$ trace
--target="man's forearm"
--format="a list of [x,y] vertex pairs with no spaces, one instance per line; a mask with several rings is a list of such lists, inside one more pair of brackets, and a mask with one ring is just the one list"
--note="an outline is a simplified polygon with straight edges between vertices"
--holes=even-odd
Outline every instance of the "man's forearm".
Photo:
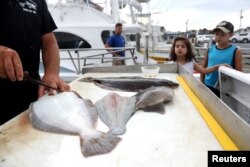
[[42,40],[42,56],[45,72],[45,74],[57,74],[58,76],[59,72],[60,61],[59,56],[59,51],[57,43],[53,33],[51,33],[43,35]]
[[111,48],[110,50],[111,46],[107,44],[105,44],[105,47],[108,52],[112,52],[112,50]]

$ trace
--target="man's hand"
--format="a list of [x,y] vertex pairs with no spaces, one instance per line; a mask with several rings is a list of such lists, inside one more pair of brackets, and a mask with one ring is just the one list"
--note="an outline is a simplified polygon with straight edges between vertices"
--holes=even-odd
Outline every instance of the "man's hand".
[[0,46],[0,78],[8,78],[12,81],[16,81],[17,80],[21,81],[23,78],[23,69],[21,61],[17,52],[12,49],[2,46]]
[[[59,89],[62,91],[69,91],[70,89],[69,85],[62,80],[57,74],[45,74],[43,78],[42,77],[42,82],[47,84],[51,86],[52,87]],[[43,86],[39,86],[38,96],[40,97],[44,95],[48,89]]]

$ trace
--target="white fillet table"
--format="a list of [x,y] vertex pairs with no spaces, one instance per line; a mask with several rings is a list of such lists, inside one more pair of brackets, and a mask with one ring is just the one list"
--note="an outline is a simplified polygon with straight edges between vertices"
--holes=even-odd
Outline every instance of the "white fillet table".
[[[0,167],[85,167],[102,167],[167,167],[206,167],[208,150],[223,150],[219,143],[214,136],[181,86],[175,90],[175,96],[173,100],[165,105],[166,112],[164,115],[156,113],[139,111],[135,113],[127,123],[127,132],[121,136],[122,140],[111,153],[85,158],[80,151],[80,141],[78,136],[70,136],[39,131],[33,128],[30,123],[27,110],[0,127]],[[79,92],[82,97],[90,99],[95,102],[103,97],[113,91],[101,89],[92,83],[83,82],[79,82],[78,79],[70,83],[71,89]],[[131,73],[86,73],[81,77],[98,77],[121,76],[140,76],[143,74]],[[175,73],[160,73],[157,78],[163,78],[178,82],[176,78],[179,75]],[[106,132],[108,128],[99,118],[97,125],[98,130]],[[134,92],[125,92],[115,91],[123,96],[131,96],[135,94]]]

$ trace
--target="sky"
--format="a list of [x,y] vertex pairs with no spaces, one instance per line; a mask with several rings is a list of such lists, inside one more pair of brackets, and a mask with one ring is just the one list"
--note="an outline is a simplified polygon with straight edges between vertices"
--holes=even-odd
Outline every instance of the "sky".
[[[224,20],[229,21],[234,24],[235,30],[239,29],[240,25],[240,12],[242,9],[242,17],[243,15],[242,24],[242,28],[250,27],[250,0],[187,0],[150,0],[149,5],[143,4],[142,3],[143,9],[142,13],[151,13],[151,19],[153,25],[157,25],[164,26],[167,31],[186,31],[186,27],[189,30],[197,30],[205,28],[209,29],[213,29],[218,23]],[[120,11],[121,17],[128,22],[132,21],[126,17],[129,12],[128,6]],[[108,10],[104,9],[104,11],[110,12],[109,0],[91,0],[94,2],[99,3],[103,6],[108,5]],[[57,0],[48,0],[51,1],[59,1]]]
[[[250,0],[188,0],[151,0],[149,3],[149,7],[143,3],[143,9],[142,13],[148,13],[149,11],[152,13],[151,18],[153,24],[163,26],[165,27],[167,31],[186,31],[186,21],[188,30],[195,29],[203,29],[201,28],[213,29],[219,22],[224,20],[232,22],[236,31],[240,26],[240,12],[242,9],[242,17],[243,15],[242,24],[242,28],[249,26],[250,28]],[[125,9],[121,10],[121,15],[126,15],[129,11],[127,6]],[[105,2],[105,0],[92,0],[95,2]]]

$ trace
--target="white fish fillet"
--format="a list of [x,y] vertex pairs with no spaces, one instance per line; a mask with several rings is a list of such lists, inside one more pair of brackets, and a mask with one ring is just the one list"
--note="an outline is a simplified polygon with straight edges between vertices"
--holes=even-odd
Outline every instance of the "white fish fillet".
[[53,96],[44,96],[35,102],[30,105],[30,116],[31,122],[34,127],[43,131],[65,134],[79,135],[81,140],[81,148],[82,152],[85,157],[101,154],[107,153],[113,150],[121,139],[116,136],[95,130],[95,126],[97,119],[97,113],[93,104],[90,100],[81,98],[73,92],[64,92]]
[[135,106],[136,98],[134,97],[123,97],[115,93],[110,93],[104,97],[100,100],[96,102],[95,106],[98,112],[98,114],[100,118],[109,128],[109,133],[112,134],[117,135],[121,135],[125,133],[126,131],[126,124],[131,116],[135,111]]

